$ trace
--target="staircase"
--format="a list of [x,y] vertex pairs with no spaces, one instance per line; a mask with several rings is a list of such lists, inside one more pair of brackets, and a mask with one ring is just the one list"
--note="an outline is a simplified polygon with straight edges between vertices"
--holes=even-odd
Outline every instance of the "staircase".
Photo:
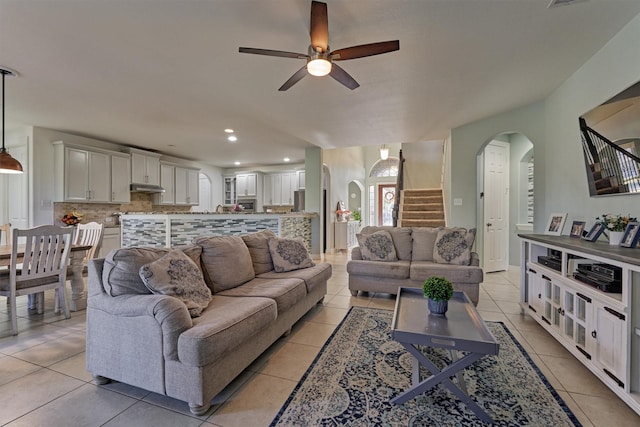
[[441,189],[405,189],[401,191],[401,198],[399,210],[399,226],[408,227],[438,227],[445,226],[445,221],[443,199],[443,194]]
[[624,193],[629,192],[628,186],[619,184],[616,176],[603,177],[602,169],[599,163],[595,163],[590,165],[589,165],[593,176],[593,180],[595,187],[597,195],[607,194]]

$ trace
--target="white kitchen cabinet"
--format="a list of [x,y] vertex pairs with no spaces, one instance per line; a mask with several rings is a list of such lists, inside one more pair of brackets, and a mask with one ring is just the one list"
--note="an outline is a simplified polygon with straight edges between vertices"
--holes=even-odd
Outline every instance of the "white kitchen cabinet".
[[596,301],[594,306],[595,310],[595,318],[591,335],[595,342],[595,360],[601,367],[605,373],[621,386],[623,386],[624,382],[626,368],[625,364],[626,360],[625,354],[626,350],[626,338],[625,334],[626,328],[626,317],[624,314],[602,302]]
[[297,186],[298,182],[296,172],[289,172],[285,173],[276,173],[265,176],[263,198],[265,205],[279,206],[284,205],[293,205],[294,191],[298,189]]
[[160,185],[166,191],[163,193],[154,194],[154,203],[160,205],[175,205],[175,166],[170,164],[162,163],[160,165]]
[[224,205],[225,204],[227,205],[236,203],[236,176],[225,176],[223,182]]
[[304,170],[297,172],[298,186],[297,184],[298,188],[296,189],[300,190],[305,189],[306,173]]
[[199,205],[199,169],[194,169],[179,167],[175,167],[175,205]]
[[257,173],[247,173],[245,174],[236,174],[236,198],[249,197],[257,197]]
[[60,143],[55,143],[56,183],[56,199],[64,201],[89,202],[111,202],[111,156],[105,152],[91,151],[77,147],[64,145]]
[[123,155],[113,154],[111,157],[111,201],[119,203],[130,203],[130,185],[131,167],[130,156],[122,154]]
[[121,227],[107,227],[103,229],[103,236],[101,245],[98,256],[99,258],[103,258],[107,256],[110,251],[122,248],[121,247]]
[[158,154],[135,149],[129,149],[131,156],[131,182],[134,183],[139,184],[160,185],[160,155]]

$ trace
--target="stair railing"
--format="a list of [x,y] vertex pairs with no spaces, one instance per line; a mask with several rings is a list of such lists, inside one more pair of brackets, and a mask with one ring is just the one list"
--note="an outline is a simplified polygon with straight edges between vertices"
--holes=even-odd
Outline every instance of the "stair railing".
[[[624,193],[635,193],[640,192],[640,158],[615,144],[588,126],[583,118],[579,118],[584,155],[590,170],[588,174],[591,194]],[[599,174],[599,179],[609,180],[608,188],[600,189],[593,174]]]
[[392,213],[393,227],[397,227],[398,223],[400,203],[401,193],[403,189],[404,184],[403,180],[404,170],[404,162],[405,160],[403,156],[402,149],[399,150],[399,155],[398,172],[396,182],[396,187],[394,203]]

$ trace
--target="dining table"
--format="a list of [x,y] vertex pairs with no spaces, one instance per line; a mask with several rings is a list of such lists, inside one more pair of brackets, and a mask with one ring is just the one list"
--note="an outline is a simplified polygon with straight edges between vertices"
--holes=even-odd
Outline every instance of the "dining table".
[[[85,286],[83,276],[84,265],[83,261],[87,251],[91,248],[91,245],[73,245],[70,250],[69,258],[70,274],[66,275],[71,285],[71,300],[68,307],[72,311],[78,311],[86,309],[87,299],[85,292]],[[12,248],[12,244],[0,245],[0,267],[5,266],[11,266]],[[23,258],[26,245],[18,245],[17,252],[18,262]]]

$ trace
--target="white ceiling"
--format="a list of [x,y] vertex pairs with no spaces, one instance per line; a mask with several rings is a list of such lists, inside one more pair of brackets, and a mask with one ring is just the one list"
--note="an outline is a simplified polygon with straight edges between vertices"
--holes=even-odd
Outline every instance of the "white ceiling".
[[[237,53],[240,46],[307,53],[311,0],[0,0],[0,65],[18,71],[19,77],[6,79],[7,124],[40,126],[108,141],[147,148],[224,167],[239,161],[245,166],[281,164],[286,155],[296,162],[304,161],[304,148],[314,145],[327,148],[412,142],[444,138],[451,128],[540,100],[564,81],[640,11],[639,0],[589,0],[549,9],[547,0],[328,0],[330,49],[399,38],[400,51],[339,63],[362,85],[352,92],[329,77],[306,77],[285,93],[277,90],[305,61]],[[239,141],[229,144],[223,129],[234,128]]]

